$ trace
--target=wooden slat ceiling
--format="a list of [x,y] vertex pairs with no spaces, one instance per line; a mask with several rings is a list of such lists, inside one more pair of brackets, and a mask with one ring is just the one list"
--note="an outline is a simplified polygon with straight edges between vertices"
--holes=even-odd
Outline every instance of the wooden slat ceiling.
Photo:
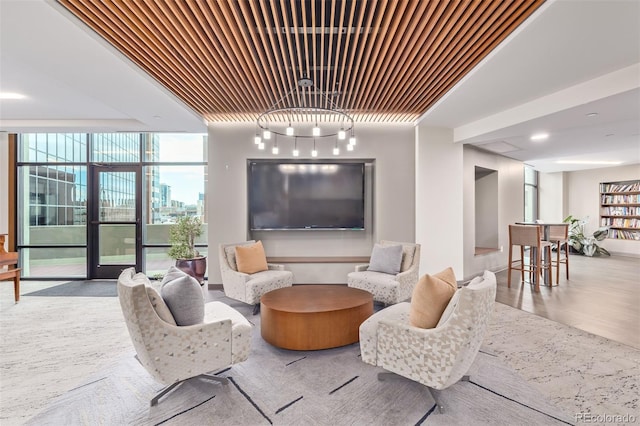
[[[543,0],[203,0],[57,0],[65,7],[208,121],[255,121],[256,117],[292,91],[300,104],[328,107],[329,99],[360,122],[412,122],[425,112],[520,24],[542,4]],[[304,77],[312,79],[316,87],[298,88],[297,81]]]

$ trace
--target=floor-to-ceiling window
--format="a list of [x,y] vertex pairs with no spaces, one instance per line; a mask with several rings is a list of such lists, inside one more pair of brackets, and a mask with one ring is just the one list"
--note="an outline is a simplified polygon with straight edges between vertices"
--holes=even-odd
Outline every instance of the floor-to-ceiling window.
[[206,208],[207,162],[206,141],[202,135],[193,135],[159,134],[157,140],[147,146],[144,152],[145,158],[143,177],[147,203],[144,209],[143,247],[146,273],[151,276],[164,273],[173,262],[167,255],[169,226],[180,216],[196,216],[204,223],[203,234],[196,242],[196,246],[201,255],[207,256],[207,230],[208,218]]
[[[17,178],[17,205],[18,245],[23,278],[92,278],[96,271],[90,267],[99,260],[115,264],[132,264],[150,274],[162,273],[174,262],[166,254],[168,247],[168,229],[178,216],[191,215],[200,217],[206,225],[207,219],[205,198],[207,171],[206,139],[203,135],[119,133],[99,134],[70,133],[62,134],[21,134],[18,139]],[[207,255],[206,230],[198,243],[201,253]],[[130,217],[132,226],[126,225]],[[99,226],[94,233],[92,226]]]
[[531,167],[525,165],[524,170],[524,222],[535,222],[538,218],[538,172]]

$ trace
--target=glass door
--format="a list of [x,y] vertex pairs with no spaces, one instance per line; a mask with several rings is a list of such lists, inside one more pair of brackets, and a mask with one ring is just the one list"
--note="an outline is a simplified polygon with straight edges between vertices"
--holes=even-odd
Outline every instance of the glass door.
[[141,263],[141,215],[142,211],[141,202],[141,166],[125,165],[107,165],[92,164],[92,184],[93,196],[96,202],[92,204],[89,231],[89,279],[117,279],[122,270],[131,267],[135,267],[137,271],[142,270]]

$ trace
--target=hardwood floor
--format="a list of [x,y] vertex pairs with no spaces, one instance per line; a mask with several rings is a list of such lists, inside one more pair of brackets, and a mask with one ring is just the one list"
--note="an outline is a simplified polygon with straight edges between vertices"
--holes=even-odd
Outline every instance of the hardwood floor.
[[513,271],[511,288],[507,287],[507,270],[496,273],[498,284],[496,300],[501,303],[631,346],[640,349],[640,259],[632,257],[614,256],[587,257],[579,255],[570,255],[570,279],[566,281],[562,265],[559,285],[551,287],[541,285],[540,293],[534,293],[532,284],[521,282],[519,272]]

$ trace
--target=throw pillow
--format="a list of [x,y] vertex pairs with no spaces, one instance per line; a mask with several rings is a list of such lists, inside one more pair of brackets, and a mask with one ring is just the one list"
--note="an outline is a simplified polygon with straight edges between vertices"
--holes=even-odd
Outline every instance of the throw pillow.
[[249,240],[249,241],[237,243],[229,244],[225,245],[224,249],[226,258],[229,265],[234,271],[237,271],[237,267],[235,251],[235,247],[239,245],[248,245],[256,243],[254,240]]
[[403,245],[403,250],[401,267],[400,271],[403,272],[407,271],[412,265],[413,263],[415,252],[415,248],[416,248],[414,244],[403,244],[400,242],[385,240],[383,240],[379,243],[384,246],[397,245]]
[[457,289],[456,279],[452,268],[450,267],[432,276],[428,274],[422,276],[413,291],[410,307],[410,315],[409,319],[412,326],[423,328],[434,328],[437,324],[443,312]]
[[403,249],[402,245],[383,246],[375,243],[371,256],[369,265],[367,270],[385,273],[395,275],[399,273],[401,268]]
[[174,266],[171,266],[169,269],[162,282],[161,293],[162,298],[168,307],[177,325],[183,326],[203,323],[204,317],[204,298],[201,287],[197,280]]
[[268,270],[268,267],[264,250],[261,241],[258,241],[254,244],[235,247],[237,268],[238,272],[249,274],[253,274],[262,271]]
[[171,312],[166,304],[156,289],[146,284],[145,288],[150,301],[157,315],[164,321],[172,325],[177,325],[173,316]]

